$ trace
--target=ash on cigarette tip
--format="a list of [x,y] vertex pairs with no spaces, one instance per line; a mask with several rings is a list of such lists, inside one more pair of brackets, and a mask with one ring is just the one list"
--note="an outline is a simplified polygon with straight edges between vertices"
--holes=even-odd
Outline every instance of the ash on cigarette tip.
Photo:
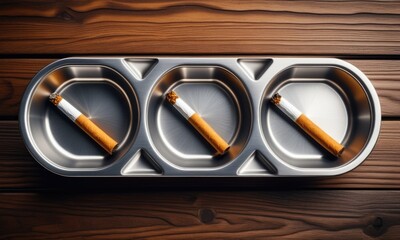
[[172,91],[166,94],[167,101],[168,100],[171,104],[175,104],[176,102],[176,100],[180,97],[173,91]]
[[50,94],[49,98],[50,102],[51,102],[55,105],[57,106],[62,99],[62,98],[59,94],[55,93],[51,93],[53,94]]
[[277,92],[276,95],[275,93],[271,100],[274,104],[279,104],[281,99],[281,94],[280,96]]

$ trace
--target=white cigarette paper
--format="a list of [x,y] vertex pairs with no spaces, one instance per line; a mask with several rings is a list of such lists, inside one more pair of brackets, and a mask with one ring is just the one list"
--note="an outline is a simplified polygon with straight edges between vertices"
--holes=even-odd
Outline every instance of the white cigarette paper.
[[52,103],[66,115],[70,119],[83,130],[104,149],[111,155],[116,148],[118,143],[101,129],[96,125],[88,118],[66,100],[56,93],[52,93],[49,98]]
[[272,97],[272,102],[293,121],[318,143],[332,154],[338,157],[341,155],[344,150],[344,146],[339,143],[319,127],[313,122],[304,114],[283,97],[277,93]]
[[230,147],[226,141],[220,136],[215,131],[209,124],[184,101],[173,91],[170,91],[166,96],[167,99],[181,115],[185,117],[189,122],[208,142],[217,150],[218,154],[224,154]]

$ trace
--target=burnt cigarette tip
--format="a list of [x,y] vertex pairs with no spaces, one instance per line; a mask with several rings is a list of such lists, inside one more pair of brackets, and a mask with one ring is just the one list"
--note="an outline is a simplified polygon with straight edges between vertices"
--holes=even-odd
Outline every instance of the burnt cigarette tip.
[[62,99],[62,98],[59,94],[55,93],[51,93],[53,94],[50,94],[49,98],[50,102],[51,102],[55,105],[57,106]]
[[281,95],[279,93],[275,93],[271,100],[274,104],[279,104],[281,99]]
[[170,92],[166,94],[166,97],[168,101],[172,104],[175,104],[177,99],[180,97],[173,91],[170,91]]

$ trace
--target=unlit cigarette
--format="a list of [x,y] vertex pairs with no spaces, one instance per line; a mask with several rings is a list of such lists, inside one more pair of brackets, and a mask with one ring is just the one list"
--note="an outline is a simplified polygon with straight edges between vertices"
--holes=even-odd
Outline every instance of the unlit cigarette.
[[327,150],[334,155],[338,157],[341,155],[344,150],[344,146],[339,143],[319,127],[313,122],[304,114],[283,97],[277,93],[272,97],[272,102],[280,109],[291,119],[299,126],[310,136],[323,147]]
[[201,135],[217,150],[218,154],[222,154],[226,152],[230,147],[226,141],[220,136],[215,131],[208,123],[185,102],[173,91],[170,91],[166,96],[167,100],[180,112]]
[[77,125],[84,131],[104,149],[110,154],[112,154],[116,147],[118,143],[101,129],[96,125],[88,118],[78,110],[66,100],[62,98],[58,93],[52,93],[49,98],[52,103],[56,106]]

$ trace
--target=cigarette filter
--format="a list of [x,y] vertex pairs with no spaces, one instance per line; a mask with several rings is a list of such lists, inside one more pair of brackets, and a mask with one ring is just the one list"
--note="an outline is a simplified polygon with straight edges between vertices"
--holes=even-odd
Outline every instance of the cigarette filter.
[[62,98],[58,93],[52,93],[49,98],[52,103],[56,106],[77,125],[84,131],[104,149],[110,154],[112,154],[116,147],[118,143],[101,129],[96,125],[88,118],[78,110],[66,100]]
[[318,143],[332,154],[338,157],[341,155],[344,150],[344,146],[339,143],[319,127],[313,122],[304,114],[283,97],[277,93],[272,97],[272,102],[280,109],[301,128]]
[[220,136],[215,131],[201,116],[197,113],[184,101],[173,91],[171,91],[166,95],[167,99],[189,122],[213,147],[217,150],[218,154],[222,154],[226,152],[230,147],[226,141]]

